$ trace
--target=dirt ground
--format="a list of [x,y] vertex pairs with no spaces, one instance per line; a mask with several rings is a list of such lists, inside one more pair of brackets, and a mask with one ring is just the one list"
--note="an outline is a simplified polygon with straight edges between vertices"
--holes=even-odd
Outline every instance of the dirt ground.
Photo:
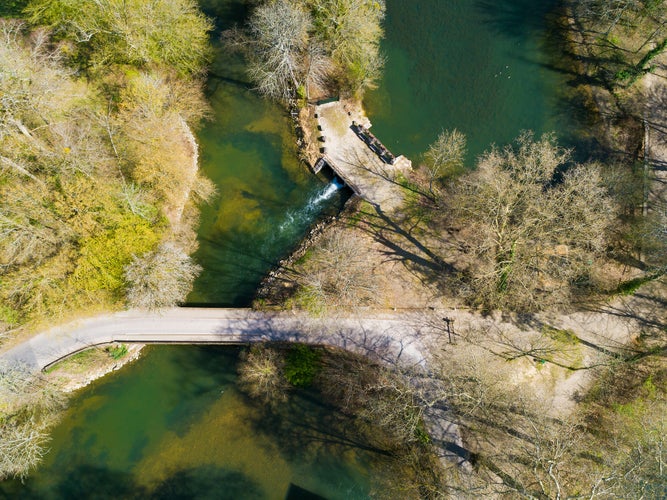
[[[553,415],[563,415],[573,410],[582,394],[586,392],[597,373],[595,367],[607,364],[615,356],[624,356],[639,352],[639,342],[662,338],[667,330],[667,281],[665,277],[647,284],[630,296],[617,295],[577,304],[572,312],[555,311],[522,315],[497,313],[486,315],[471,309],[438,278],[447,274],[435,271],[443,264],[441,256],[451,263],[460,257],[456,235],[444,235],[430,222],[400,209],[388,217],[367,203],[357,203],[357,208],[345,214],[334,224],[326,228],[313,245],[335,232],[347,234],[364,243],[359,253],[375,283],[376,294],[374,302],[365,309],[420,311],[437,323],[446,318],[454,325],[448,334],[442,322],[440,334],[431,339],[434,352],[443,343],[448,343],[453,330],[453,343],[463,349],[472,342],[507,359],[512,358],[513,383],[527,388],[543,398],[545,406]],[[643,81],[648,103],[646,115],[652,125],[648,129],[652,170],[651,198],[654,209],[664,209],[667,181],[667,132],[659,125],[665,122],[664,110],[667,105],[667,71],[649,76]],[[629,267],[610,263],[599,272],[617,283],[636,277],[639,271]],[[295,276],[303,269],[297,261],[290,273],[282,276],[291,289],[296,289]]]

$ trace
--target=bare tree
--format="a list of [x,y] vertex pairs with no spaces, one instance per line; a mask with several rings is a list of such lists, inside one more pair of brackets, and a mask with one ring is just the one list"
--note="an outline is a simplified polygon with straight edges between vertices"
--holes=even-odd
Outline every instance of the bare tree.
[[[252,81],[256,83],[259,92],[273,98],[286,100],[295,96],[295,92],[305,87],[308,68],[309,32],[312,26],[310,14],[296,3],[288,0],[277,0],[257,7],[251,16],[247,28],[247,33],[237,33],[233,40],[245,48],[250,60],[248,71]],[[318,74],[318,71],[310,70],[311,74]]]
[[201,270],[182,249],[171,243],[162,243],[157,250],[136,258],[125,269],[125,278],[128,283],[127,294],[127,300],[130,306],[146,309],[153,309],[174,306],[184,301],[192,286],[192,283]]
[[429,190],[431,195],[435,196],[434,187],[434,183],[444,176],[459,173],[463,165],[464,158],[466,153],[466,138],[464,134],[455,129],[451,131],[443,131],[429,148],[425,155],[425,166],[428,174],[429,184]]
[[515,145],[500,150],[495,148],[481,157],[476,171],[462,178],[451,187],[446,199],[447,207],[457,224],[465,228],[464,234],[470,255],[474,257],[466,278],[471,300],[486,307],[503,307],[527,310],[544,308],[547,304],[567,303],[571,288],[575,283],[588,280],[591,266],[604,249],[605,236],[614,216],[612,205],[603,185],[599,169],[596,165],[568,166],[570,152],[557,146],[551,134],[534,141],[532,133],[526,132],[517,139]]
[[242,388],[253,397],[261,399],[266,403],[273,403],[286,400],[289,387],[283,372],[284,360],[281,352],[273,348],[262,345],[253,345],[250,350],[242,355],[242,359],[239,369],[239,382]]
[[299,287],[296,299],[297,303],[316,313],[322,313],[330,307],[354,307],[365,304],[372,304],[376,299],[378,284],[372,272],[372,264],[368,259],[368,253],[363,251],[364,245],[359,236],[353,234],[348,231],[336,230],[324,237],[294,277]]
[[373,87],[380,74],[384,61],[380,53],[379,45],[383,34],[382,22],[385,15],[385,0],[305,0],[312,10],[315,21],[316,36],[321,40],[331,55],[334,62],[339,66],[341,83],[346,90],[355,94],[362,93],[365,89]]

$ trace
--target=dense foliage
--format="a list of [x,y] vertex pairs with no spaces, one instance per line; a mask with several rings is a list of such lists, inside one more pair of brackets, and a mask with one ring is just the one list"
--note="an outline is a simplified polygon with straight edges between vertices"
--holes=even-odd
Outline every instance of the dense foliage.
[[337,93],[361,95],[365,89],[372,88],[379,75],[383,62],[378,46],[383,35],[382,23],[386,9],[383,0],[277,0],[259,3],[251,15],[245,29],[229,31],[223,35],[229,45],[241,48],[248,60],[249,76],[260,92],[270,97],[285,100],[292,98],[310,98],[312,94],[319,95]]
[[[197,11],[194,2],[80,2],[36,0],[27,7],[32,23],[49,25],[31,28],[19,21],[0,20],[0,231],[0,327],[6,330],[27,320],[62,314],[73,309],[121,304],[134,278],[126,273],[128,264],[151,261],[143,257],[167,240],[189,262],[173,270],[177,275],[162,288],[172,301],[159,300],[150,307],[181,300],[194,275],[187,254],[193,250],[194,234],[182,214],[189,192],[211,193],[210,185],[196,177],[196,147],[189,126],[197,124],[207,110],[198,78],[208,49],[206,43],[209,22]],[[168,289],[168,283],[178,284],[178,294]]]
[[103,70],[111,64],[129,64],[137,66],[156,65],[173,68],[180,74],[195,74],[200,72],[209,52],[207,32],[211,29],[211,24],[199,11],[195,2],[191,0],[128,0],[121,2],[110,0],[32,0],[26,11],[32,23],[49,26],[58,37],[72,42],[70,47],[75,57],[84,58],[87,64]]

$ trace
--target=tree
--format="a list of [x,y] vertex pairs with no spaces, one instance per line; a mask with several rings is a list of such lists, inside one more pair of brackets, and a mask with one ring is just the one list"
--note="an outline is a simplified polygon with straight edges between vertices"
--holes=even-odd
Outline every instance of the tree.
[[592,32],[602,32],[602,36],[596,36],[595,43],[591,44],[592,53],[596,56],[603,75],[612,86],[629,86],[642,76],[654,70],[655,66],[649,63],[666,50],[667,46],[665,12],[667,12],[667,3],[663,0],[585,0],[577,3],[576,11],[580,19],[584,21]]
[[429,184],[429,191],[434,197],[434,183],[439,180],[444,176],[451,175],[459,173],[462,167],[466,152],[466,138],[464,134],[455,129],[451,131],[443,131],[429,148],[425,155],[425,166],[428,174]]
[[322,313],[330,307],[355,307],[360,305],[373,303],[376,299],[377,284],[367,252],[362,251],[364,246],[359,237],[344,231],[336,231],[324,237],[312,254],[305,262],[294,278],[299,287],[295,300],[297,304],[315,313]]
[[149,252],[141,257],[134,257],[133,261],[125,269],[125,279],[128,283],[127,294],[127,301],[130,306],[145,309],[157,309],[163,307],[171,307],[183,302],[192,287],[192,283],[201,271],[201,267],[192,262],[191,258],[180,248],[171,243],[162,243],[156,251]]
[[[89,69],[98,56],[113,64],[130,60],[103,50],[102,39],[110,43],[117,34],[103,30],[77,42],[80,53],[74,58],[71,42],[77,21],[127,23],[161,2],[54,2],[36,0],[31,7],[53,21],[59,40],[47,28],[37,28],[31,32],[19,21],[0,20],[0,223],[0,300],[3,304],[2,315],[12,324],[95,304],[116,302],[125,298],[124,267],[131,263],[133,256],[152,252],[163,239],[167,219],[174,224],[170,236],[192,249],[187,225],[178,221],[190,193],[200,197],[211,193],[211,184],[197,177],[197,149],[189,127],[198,122],[207,110],[199,81],[182,68],[156,66],[168,62],[179,65],[162,53],[163,61],[135,61],[142,69],[106,65],[103,72],[90,71],[85,78],[66,64],[77,62]],[[156,30],[178,29],[188,16],[187,2],[172,2],[179,15],[166,8],[155,19],[174,22],[174,26],[159,26]],[[131,52],[152,36],[144,30],[130,35],[142,38],[127,49]],[[72,8],[72,26],[64,16],[57,24],[54,18],[64,15]],[[128,19],[111,19],[123,8]],[[95,11],[108,5],[110,10]]]
[[64,399],[43,376],[31,372],[24,366],[11,362],[1,362],[0,367],[0,480],[11,477],[25,478],[31,469],[39,463],[46,452],[45,446],[49,439],[47,432],[48,427],[53,424],[64,404]]
[[242,355],[239,370],[239,384],[251,396],[260,399],[269,404],[274,404],[278,402],[284,402],[287,398],[287,393],[289,386],[284,375],[284,360],[282,352],[274,348],[263,345],[255,345]]
[[535,141],[531,132],[525,132],[511,145],[502,149],[494,148],[481,157],[476,171],[462,178],[449,189],[446,208],[463,231],[469,256],[474,258],[464,279],[470,300],[488,308],[502,307],[519,310],[535,310],[554,304],[567,302],[573,285],[589,282],[589,274],[594,261],[604,249],[607,231],[613,219],[613,208],[602,182],[599,168],[595,165],[568,165],[570,152],[557,146],[552,134]]
[[165,205],[165,212],[182,203],[183,193],[189,191],[193,183],[193,145],[186,139],[189,133],[187,123],[196,123],[204,117],[208,109],[203,97],[199,82],[184,80],[167,71],[153,70],[149,72],[142,71],[128,75],[126,84],[119,94],[118,113],[109,118],[108,135],[113,138],[118,162],[137,184],[147,189],[156,199],[150,200]]
[[381,25],[385,12],[384,2],[380,0],[277,0],[263,2],[254,10],[244,30],[230,30],[222,35],[229,45],[242,49],[249,59],[249,76],[261,93],[270,97],[285,100],[296,97],[309,97],[312,86],[321,89],[335,81],[338,91],[361,94],[364,89],[372,87],[382,67],[383,61],[379,51],[379,43],[383,33]]
[[347,91],[357,94],[368,88],[373,88],[383,66],[383,59],[380,53],[379,45],[383,35],[382,23],[386,9],[384,0],[305,0],[312,10],[315,22],[315,32],[341,71],[340,83]]
[[286,100],[294,96],[293,92],[305,85],[305,62],[309,40],[309,32],[312,22],[309,14],[295,3],[288,0],[278,0],[258,7],[253,13],[248,23],[249,40],[251,44],[249,71],[252,80],[257,83],[259,92],[270,97]]
[[72,41],[82,54],[95,68],[107,71],[109,64],[129,64],[144,67],[154,64],[175,68],[180,75],[199,74],[209,55],[208,34],[213,25],[199,10],[193,0],[126,0],[122,1],[110,0],[32,0],[26,11],[32,23],[48,25],[68,40]]

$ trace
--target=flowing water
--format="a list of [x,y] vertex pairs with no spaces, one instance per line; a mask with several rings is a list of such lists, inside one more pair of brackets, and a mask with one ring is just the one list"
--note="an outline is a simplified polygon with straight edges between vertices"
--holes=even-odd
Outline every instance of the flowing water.
[[[55,429],[50,452],[41,468],[23,485],[17,482],[0,483],[0,494],[15,498],[284,498],[291,483],[328,498],[365,498],[382,474],[383,458],[345,437],[352,424],[308,392],[296,393],[285,406],[271,410],[250,402],[238,391],[235,375],[238,351],[230,348],[177,347],[151,347],[139,362],[99,381],[77,394],[62,423]],[[389,0],[384,49],[388,59],[381,86],[366,99],[376,135],[395,152],[416,158],[443,128],[458,128],[468,135],[471,160],[494,142],[502,145],[527,128],[540,132],[554,130],[569,143],[577,143],[569,108],[562,105],[562,76],[551,69],[544,45],[545,16],[556,0]],[[198,133],[203,170],[218,185],[219,197],[202,211],[197,258],[205,269],[188,301],[195,304],[246,306],[263,274],[290,250],[316,218],[338,209],[346,196],[338,183],[316,178],[297,162],[290,122],[281,108],[261,100],[250,91],[237,60],[220,50],[208,85],[213,117]],[[242,0],[205,0],[203,4],[222,29],[243,18],[247,11]]]
[[201,221],[198,233],[200,248],[194,256],[205,268],[187,302],[193,305],[248,306],[260,279],[293,248],[318,218],[338,212],[350,193],[339,184],[315,177],[298,159],[290,119],[282,108],[259,98],[243,82],[244,75],[237,71],[238,62],[221,55],[214,66],[209,88],[209,98],[213,111],[213,117],[198,134],[201,149],[202,171],[218,185],[219,194],[213,202],[202,207]]

